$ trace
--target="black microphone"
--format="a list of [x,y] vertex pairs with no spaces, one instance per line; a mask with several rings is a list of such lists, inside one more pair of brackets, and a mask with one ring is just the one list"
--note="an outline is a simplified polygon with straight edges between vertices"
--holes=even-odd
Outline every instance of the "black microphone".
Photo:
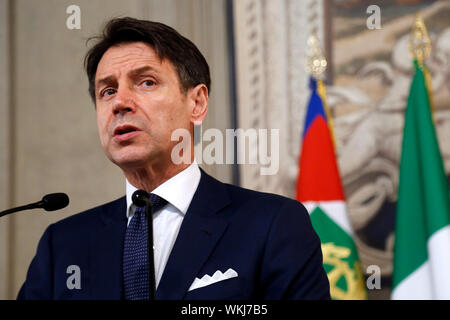
[[153,226],[152,213],[153,215],[152,207],[152,203],[149,196],[149,193],[143,190],[136,190],[132,195],[132,200],[134,204],[138,207],[144,207],[147,220],[147,244],[148,264],[149,268],[148,272],[149,286],[149,300],[155,300],[156,282],[155,278],[154,261],[153,235]]
[[136,190],[132,195],[132,201],[135,205],[139,207],[143,207],[149,205],[151,206],[152,205],[149,195],[146,191],[142,190]]
[[41,201],[22,206],[10,209],[0,212],[0,217],[16,212],[24,210],[39,208],[42,208],[47,211],[53,211],[61,209],[65,207],[69,204],[69,197],[64,193],[53,193],[44,196]]

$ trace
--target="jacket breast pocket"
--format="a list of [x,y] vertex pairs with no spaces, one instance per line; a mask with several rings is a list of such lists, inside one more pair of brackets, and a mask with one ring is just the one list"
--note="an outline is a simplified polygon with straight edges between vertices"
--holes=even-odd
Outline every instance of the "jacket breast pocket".
[[187,293],[183,299],[190,300],[231,300],[248,299],[244,290],[243,282],[241,278],[236,277],[229,279],[223,280],[206,286],[189,291]]

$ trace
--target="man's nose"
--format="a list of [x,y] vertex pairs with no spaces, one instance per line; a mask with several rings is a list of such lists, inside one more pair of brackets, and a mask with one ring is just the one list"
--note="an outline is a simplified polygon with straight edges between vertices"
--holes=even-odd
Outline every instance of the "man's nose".
[[122,87],[117,90],[116,96],[114,100],[113,108],[113,112],[115,115],[128,113],[129,112],[134,112],[135,110],[135,103],[132,92],[128,88],[124,88]]

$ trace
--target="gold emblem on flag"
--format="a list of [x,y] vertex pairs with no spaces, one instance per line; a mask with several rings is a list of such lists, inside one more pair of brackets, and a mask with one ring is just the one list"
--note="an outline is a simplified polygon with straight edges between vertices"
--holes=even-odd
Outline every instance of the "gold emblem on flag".
[[310,35],[307,41],[307,49],[308,51],[306,57],[306,61],[305,68],[307,73],[311,74],[314,78],[319,79],[325,71],[327,66],[327,62],[325,57],[322,51],[319,41],[315,35]]
[[[351,252],[350,248],[336,246],[332,242],[323,244],[322,243],[323,263],[330,265],[334,268],[327,273],[330,284],[330,294],[333,299],[346,300],[353,300],[366,299],[366,294],[364,286],[364,281],[361,268],[359,261],[355,261],[352,267],[348,262],[344,260],[350,256]],[[339,287],[338,282],[344,280],[347,287],[347,291]]]
[[425,59],[430,55],[431,49],[431,44],[426,27],[423,20],[418,13],[415,18],[415,21],[411,32],[409,44],[409,50],[414,59],[418,61],[419,65],[423,64]]

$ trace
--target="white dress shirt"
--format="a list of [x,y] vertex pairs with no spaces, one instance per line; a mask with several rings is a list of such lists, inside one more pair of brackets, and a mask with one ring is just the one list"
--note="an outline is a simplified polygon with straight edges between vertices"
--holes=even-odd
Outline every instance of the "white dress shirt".
[[[152,192],[169,202],[165,206],[153,213],[153,232],[155,275],[156,286],[157,288],[161,278],[165,267],[174,244],[184,217],[188,209],[199,183],[201,175],[198,164],[194,161],[191,165],[156,188]],[[126,191],[127,211],[128,225],[135,212],[135,206],[132,202],[132,195],[137,189],[126,180]]]

